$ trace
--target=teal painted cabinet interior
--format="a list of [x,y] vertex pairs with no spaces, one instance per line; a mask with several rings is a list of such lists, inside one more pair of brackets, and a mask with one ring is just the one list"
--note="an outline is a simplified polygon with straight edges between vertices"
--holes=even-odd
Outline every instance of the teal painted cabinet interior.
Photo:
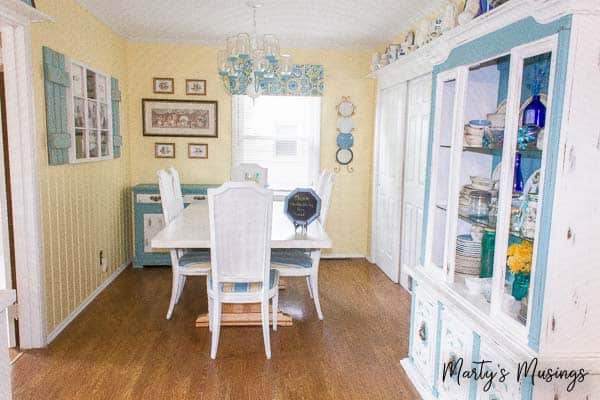
[[[133,264],[134,268],[141,268],[146,265],[171,265],[169,252],[162,252],[153,250],[150,243],[155,234],[159,232],[164,226],[159,188],[157,184],[139,184],[132,188],[134,200],[134,212],[135,252]],[[218,185],[190,185],[182,184],[182,191],[186,208],[191,202],[206,201],[207,190]]]

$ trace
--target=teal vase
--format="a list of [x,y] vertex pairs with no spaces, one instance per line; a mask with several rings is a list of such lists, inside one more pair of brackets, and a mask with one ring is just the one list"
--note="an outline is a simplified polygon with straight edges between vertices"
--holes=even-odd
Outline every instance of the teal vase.
[[512,291],[512,296],[518,301],[519,301],[528,295],[528,291],[530,279],[530,274],[519,273],[516,274],[513,282]]

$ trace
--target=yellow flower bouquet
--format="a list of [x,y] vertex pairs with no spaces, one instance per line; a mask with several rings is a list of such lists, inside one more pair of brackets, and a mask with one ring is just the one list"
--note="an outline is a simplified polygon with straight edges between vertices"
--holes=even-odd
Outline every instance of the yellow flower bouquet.
[[520,243],[515,243],[509,246],[507,253],[507,264],[509,269],[512,274],[516,275],[520,273],[523,274],[529,274],[532,266],[533,248],[532,242],[524,240]]

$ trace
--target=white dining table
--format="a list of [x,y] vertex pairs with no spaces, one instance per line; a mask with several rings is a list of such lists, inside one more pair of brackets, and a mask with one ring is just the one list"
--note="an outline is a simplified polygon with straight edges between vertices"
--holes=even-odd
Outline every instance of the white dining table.
[[[159,232],[151,241],[151,246],[155,249],[210,249],[210,234],[208,200],[199,200],[192,203],[179,215]],[[284,213],[284,201],[273,201],[271,248],[276,249],[306,249],[317,250],[331,248],[333,243],[327,233],[318,220],[310,224],[305,233],[295,230],[293,224]],[[260,303],[255,304],[224,304],[222,311],[222,325],[227,326],[261,325],[260,308]],[[283,313],[278,313],[278,325],[289,326],[293,323],[291,317]],[[196,321],[196,327],[208,327],[208,314],[201,314]]]

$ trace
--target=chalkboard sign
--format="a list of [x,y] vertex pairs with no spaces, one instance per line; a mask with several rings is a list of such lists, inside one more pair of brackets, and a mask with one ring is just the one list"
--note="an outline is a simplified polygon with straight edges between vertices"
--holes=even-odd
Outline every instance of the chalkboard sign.
[[293,223],[295,228],[300,227],[305,228],[320,216],[321,200],[314,190],[309,188],[298,188],[293,191],[286,197],[284,207],[284,212]]

